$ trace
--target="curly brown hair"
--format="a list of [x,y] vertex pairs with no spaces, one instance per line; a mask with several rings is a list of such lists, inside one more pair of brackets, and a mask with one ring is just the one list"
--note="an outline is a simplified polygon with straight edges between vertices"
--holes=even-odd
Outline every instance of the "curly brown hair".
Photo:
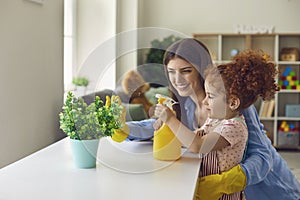
[[246,50],[239,53],[233,57],[231,62],[213,67],[208,68],[205,73],[207,78],[207,76],[211,76],[212,80],[217,80],[216,78],[221,75],[224,86],[226,91],[227,99],[231,97],[238,97],[240,100],[240,105],[238,110],[240,110],[247,108],[251,105],[260,97],[264,100],[270,100],[274,98],[276,91],[279,91],[279,87],[276,83],[276,76],[278,73],[275,63],[270,61],[270,56],[266,54],[260,50]]

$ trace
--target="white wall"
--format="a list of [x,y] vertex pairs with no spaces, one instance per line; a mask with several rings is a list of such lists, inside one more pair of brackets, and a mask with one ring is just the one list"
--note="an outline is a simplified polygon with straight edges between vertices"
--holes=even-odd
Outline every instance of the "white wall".
[[1,133],[0,148],[1,155],[0,162],[0,168],[52,143],[65,135],[59,130],[58,114],[61,109],[63,98],[63,0],[45,0],[44,6],[24,0],[0,0],[0,89],[1,93],[0,104],[0,135]]
[[[154,39],[158,38],[161,39],[171,34],[181,36],[192,37],[193,33],[234,33],[234,29],[233,26],[237,24],[244,25],[251,25],[258,26],[262,25],[275,26],[274,31],[278,33],[300,33],[300,23],[299,25],[300,14],[299,10],[300,6],[300,0],[213,0],[138,0],[138,28],[148,27],[159,28],[156,34],[152,34],[144,36],[140,36],[138,46],[145,46],[140,43],[149,43]],[[165,32],[161,30],[165,28]]]
[[275,25],[275,32],[281,33],[300,32],[300,26],[299,22],[300,16],[299,7],[300,9],[300,0],[214,0],[160,0],[140,0],[140,4],[141,4],[139,12],[139,27],[159,27],[172,29],[191,36],[194,33],[233,33],[233,25],[236,24],[259,25]]
[[134,30],[139,26],[137,25],[138,19],[138,0],[77,0],[77,53],[77,75],[88,77],[92,82],[89,86],[89,90],[99,90],[105,88],[115,89],[115,84],[122,75],[130,69],[135,67],[137,63],[137,54],[136,50],[137,42],[136,32],[126,33],[128,31]]
[[[235,24],[260,26],[261,25],[273,25],[276,33],[283,33],[300,32],[300,26],[298,21],[299,17],[300,0],[205,0],[112,0],[78,0],[78,5],[77,32],[78,52],[78,67],[81,67],[83,63],[87,58],[97,47],[118,34],[130,31],[138,37],[138,41],[136,45],[138,48],[148,46],[152,40],[158,38],[160,39],[171,34],[182,36],[191,37],[193,33],[233,33]],[[125,37],[116,43],[117,47],[117,67],[115,73],[107,73],[111,78],[107,82],[111,86],[113,80],[117,81],[128,69],[135,68],[136,62],[136,52],[132,51],[125,54],[118,54],[124,49],[128,38]],[[137,28],[141,29],[147,27],[152,27],[150,34],[145,34],[140,31],[136,34],[133,30]],[[86,74],[93,74],[100,66],[93,66],[97,69],[87,69]],[[97,59],[103,59],[106,55],[104,54]],[[158,28],[158,31],[153,31],[153,28]],[[132,39],[134,44],[137,41]]]
[[80,76],[84,76],[90,79],[89,89],[92,90],[104,88],[114,88],[115,78],[115,64],[114,60],[116,51],[114,37],[116,33],[116,0],[77,0],[77,34],[76,38],[77,52],[77,64],[76,68],[78,68],[77,75]]
[[138,28],[138,0],[118,0],[117,3],[117,31],[118,35],[117,52],[117,68],[116,75],[117,79],[127,72],[129,70],[133,68],[137,65],[137,52],[136,50],[138,45],[137,32],[133,31]]

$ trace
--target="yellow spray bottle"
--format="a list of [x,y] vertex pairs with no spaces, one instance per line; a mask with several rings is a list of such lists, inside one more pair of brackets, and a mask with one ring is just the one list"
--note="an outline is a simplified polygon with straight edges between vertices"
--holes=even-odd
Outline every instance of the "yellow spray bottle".
[[[181,155],[181,144],[169,127],[165,124],[163,124],[162,127],[154,132],[153,145],[153,157],[159,160],[167,160],[165,161],[175,160],[179,159]],[[167,97],[160,95],[156,95],[157,98],[158,96],[158,103],[161,104],[167,105],[171,110],[172,108],[172,102],[173,100]]]

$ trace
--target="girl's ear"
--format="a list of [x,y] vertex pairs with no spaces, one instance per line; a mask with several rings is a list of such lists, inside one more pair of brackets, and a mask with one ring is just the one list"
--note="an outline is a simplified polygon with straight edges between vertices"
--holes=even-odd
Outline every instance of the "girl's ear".
[[240,99],[239,98],[234,96],[235,97],[231,97],[229,101],[229,106],[232,111],[234,111],[238,109],[240,105]]

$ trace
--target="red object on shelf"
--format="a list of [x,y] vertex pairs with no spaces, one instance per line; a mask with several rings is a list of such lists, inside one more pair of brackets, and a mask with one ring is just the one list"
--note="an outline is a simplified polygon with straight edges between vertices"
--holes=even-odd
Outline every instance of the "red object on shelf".
[[281,89],[286,89],[286,86],[282,85],[281,84]]

